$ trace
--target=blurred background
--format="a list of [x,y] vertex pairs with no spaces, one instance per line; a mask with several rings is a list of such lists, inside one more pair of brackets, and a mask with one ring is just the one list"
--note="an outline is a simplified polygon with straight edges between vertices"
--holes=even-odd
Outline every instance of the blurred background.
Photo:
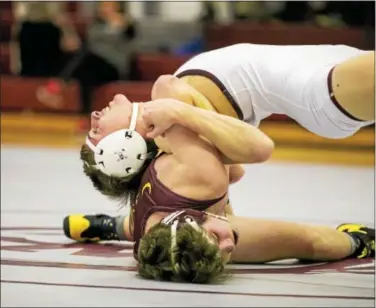
[[[145,1],[129,2],[107,1],[84,2],[79,1],[43,2],[22,2],[0,1],[1,143],[1,144],[58,147],[79,147],[87,130],[90,111],[105,108],[115,93],[123,93],[136,102],[149,100],[152,83],[159,75],[172,73],[183,63],[195,54],[208,50],[242,42],[265,44],[344,44],[363,49],[374,49],[375,39],[375,2],[283,1],[274,2],[262,1],[207,1],[199,2]],[[275,114],[263,122],[261,128],[275,140],[277,147],[274,159],[366,165],[374,165],[374,127],[365,128],[353,137],[343,140],[328,140],[315,136],[299,127],[291,119]]]

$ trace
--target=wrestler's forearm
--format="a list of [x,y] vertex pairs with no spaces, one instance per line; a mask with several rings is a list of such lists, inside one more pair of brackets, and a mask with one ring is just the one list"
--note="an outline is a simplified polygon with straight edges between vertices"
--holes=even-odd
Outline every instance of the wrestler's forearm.
[[188,128],[206,138],[229,160],[224,163],[252,163],[263,162],[269,158],[274,148],[274,144],[272,140],[257,128],[250,125],[237,119],[216,113],[189,106],[183,105],[177,117],[177,123]]
[[333,228],[325,226],[320,226],[270,220],[255,219],[244,217],[228,216],[232,227],[239,232],[239,241],[236,250],[232,256],[232,261],[241,263],[252,262],[265,262],[284,259],[294,258],[308,260],[326,261],[342,259],[348,257],[351,253],[351,243],[348,235]]

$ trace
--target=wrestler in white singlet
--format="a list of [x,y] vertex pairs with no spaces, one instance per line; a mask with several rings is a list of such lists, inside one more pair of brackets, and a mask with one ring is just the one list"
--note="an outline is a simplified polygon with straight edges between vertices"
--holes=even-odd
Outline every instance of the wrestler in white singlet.
[[373,122],[358,121],[344,111],[330,96],[331,88],[331,82],[330,73],[334,66],[351,58],[367,52],[359,49],[343,45],[300,45],[293,46],[259,45],[243,43],[203,53],[194,57],[181,66],[174,75],[180,77],[191,75],[200,75],[208,77],[219,86],[230,101],[240,118],[254,126],[258,126],[261,120],[272,114],[284,114],[295,120],[305,128],[318,135],[329,138],[343,138],[353,134],[362,127],[372,124]]

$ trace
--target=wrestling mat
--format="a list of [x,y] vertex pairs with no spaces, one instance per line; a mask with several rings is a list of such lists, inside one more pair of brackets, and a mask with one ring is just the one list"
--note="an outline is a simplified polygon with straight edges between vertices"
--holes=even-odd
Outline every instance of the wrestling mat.
[[[294,260],[261,265],[229,265],[232,275],[225,283],[218,285],[202,285],[167,283],[143,280],[137,276],[131,243],[105,243],[98,245],[74,244],[61,233],[62,218],[69,213],[103,213],[113,214],[124,213],[127,209],[118,209],[118,204],[108,200],[93,190],[90,183],[83,174],[77,149],[53,149],[16,146],[1,146],[1,307],[195,307],[375,307],[375,259],[347,260],[333,263],[299,264]],[[236,214],[323,224],[335,226],[344,222],[359,222],[374,226],[375,183],[374,168],[366,167],[272,161],[261,165],[247,166],[245,179],[231,187],[230,195]]]

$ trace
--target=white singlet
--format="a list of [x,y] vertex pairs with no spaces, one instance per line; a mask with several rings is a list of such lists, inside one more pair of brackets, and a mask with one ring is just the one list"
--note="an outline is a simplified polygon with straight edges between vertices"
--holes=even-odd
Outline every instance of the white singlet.
[[272,114],[284,114],[295,120],[304,127],[316,134],[330,138],[343,138],[353,134],[363,126],[369,125],[374,122],[363,122],[354,120],[345,115],[331,100],[328,88],[328,75],[331,69],[336,65],[351,58],[367,52],[359,49],[343,45],[294,45],[288,46],[266,45],[257,45],[244,43],[209,51],[195,56],[180,67],[174,74],[178,76],[191,75],[215,76],[222,84],[232,97],[242,112],[242,120],[258,127],[261,120]]

